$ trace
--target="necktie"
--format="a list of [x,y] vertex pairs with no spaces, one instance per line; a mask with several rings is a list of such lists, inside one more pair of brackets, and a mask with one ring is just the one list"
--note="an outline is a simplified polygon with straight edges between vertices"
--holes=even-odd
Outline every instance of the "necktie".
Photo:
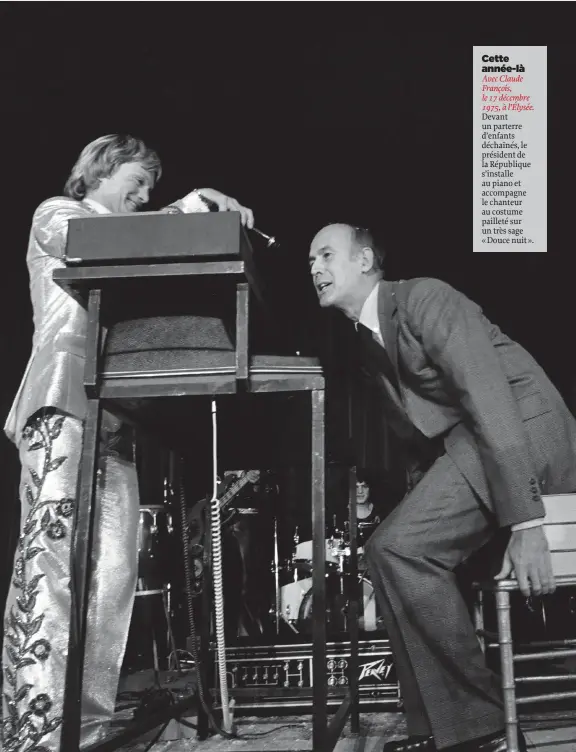
[[379,371],[385,375],[397,391],[399,391],[398,383],[395,371],[393,365],[386,349],[379,344],[374,338],[372,331],[362,324],[358,322],[357,330],[362,349],[367,358],[376,366]]
[[[387,400],[385,409],[390,424],[397,435],[406,443],[407,455],[415,462],[417,467],[428,469],[432,463],[443,451],[443,441],[429,441],[413,423],[406,412],[391,400]],[[373,332],[365,326],[359,323],[357,329],[362,349],[366,358],[379,372],[384,374],[399,396],[399,385],[395,371],[387,350],[374,339]]]

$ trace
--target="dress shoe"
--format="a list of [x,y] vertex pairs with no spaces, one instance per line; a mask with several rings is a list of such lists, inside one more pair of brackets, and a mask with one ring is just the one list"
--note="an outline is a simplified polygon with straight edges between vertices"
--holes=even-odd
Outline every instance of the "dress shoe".
[[[475,752],[507,752],[508,748],[505,730],[487,737],[484,737],[464,743],[447,749],[446,752]],[[527,752],[527,747],[526,740],[522,731],[518,728],[518,747],[521,752]]]
[[396,741],[391,741],[384,744],[383,752],[437,752],[433,737],[431,736],[409,736],[408,738]]

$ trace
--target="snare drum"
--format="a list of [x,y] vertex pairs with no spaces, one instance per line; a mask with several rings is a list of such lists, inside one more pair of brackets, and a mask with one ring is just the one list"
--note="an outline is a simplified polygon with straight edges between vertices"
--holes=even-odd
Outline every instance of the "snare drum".
[[[331,538],[325,540],[326,552],[326,562],[329,564],[339,564],[339,552],[344,549],[340,538]],[[311,567],[313,558],[312,547],[312,540],[304,541],[296,546],[295,559],[298,561],[308,561]]]

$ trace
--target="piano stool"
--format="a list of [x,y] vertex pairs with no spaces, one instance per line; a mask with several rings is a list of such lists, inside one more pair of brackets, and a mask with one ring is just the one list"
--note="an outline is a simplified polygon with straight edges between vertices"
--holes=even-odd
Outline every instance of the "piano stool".
[[[552,692],[520,698],[516,697],[515,663],[531,661],[542,661],[576,656],[576,638],[567,640],[553,640],[519,646],[512,635],[510,593],[519,589],[517,580],[513,577],[508,579],[473,583],[475,593],[474,614],[475,627],[483,650],[499,647],[501,683],[504,700],[505,724],[509,752],[518,752],[518,728],[517,705],[533,702],[548,702],[576,698],[576,691]],[[549,544],[557,588],[576,586],[576,494],[543,495],[546,512],[544,528]],[[484,629],[484,595],[488,592],[492,593],[496,601],[497,635],[491,634]],[[533,681],[576,681],[575,670],[560,676],[547,676],[529,677]],[[487,638],[496,641],[486,643]]]

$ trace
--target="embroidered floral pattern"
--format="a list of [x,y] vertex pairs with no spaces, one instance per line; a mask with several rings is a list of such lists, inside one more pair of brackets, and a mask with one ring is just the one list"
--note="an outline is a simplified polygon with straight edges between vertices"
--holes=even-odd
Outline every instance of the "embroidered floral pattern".
[[73,513],[74,509],[74,500],[67,498],[59,501],[56,507],[56,513],[60,516],[66,518],[70,517]]
[[26,564],[45,551],[41,539],[43,532],[50,540],[59,541],[67,536],[67,528],[62,520],[70,518],[74,510],[74,500],[69,498],[57,499],[42,499],[47,476],[58,469],[67,460],[65,456],[53,457],[54,442],[60,435],[65,418],[49,413],[41,413],[24,428],[23,437],[28,443],[28,451],[44,452],[41,473],[30,468],[30,483],[24,484],[24,493],[29,507],[18,543],[12,584],[20,593],[8,614],[5,625],[4,700],[4,715],[2,733],[4,752],[49,752],[40,743],[44,737],[58,729],[62,722],[61,716],[48,717],[53,705],[52,697],[44,693],[32,697],[34,686],[19,680],[19,670],[27,666],[44,663],[50,659],[51,645],[47,639],[36,637],[43,623],[45,614],[34,611],[44,573],[28,578]]

